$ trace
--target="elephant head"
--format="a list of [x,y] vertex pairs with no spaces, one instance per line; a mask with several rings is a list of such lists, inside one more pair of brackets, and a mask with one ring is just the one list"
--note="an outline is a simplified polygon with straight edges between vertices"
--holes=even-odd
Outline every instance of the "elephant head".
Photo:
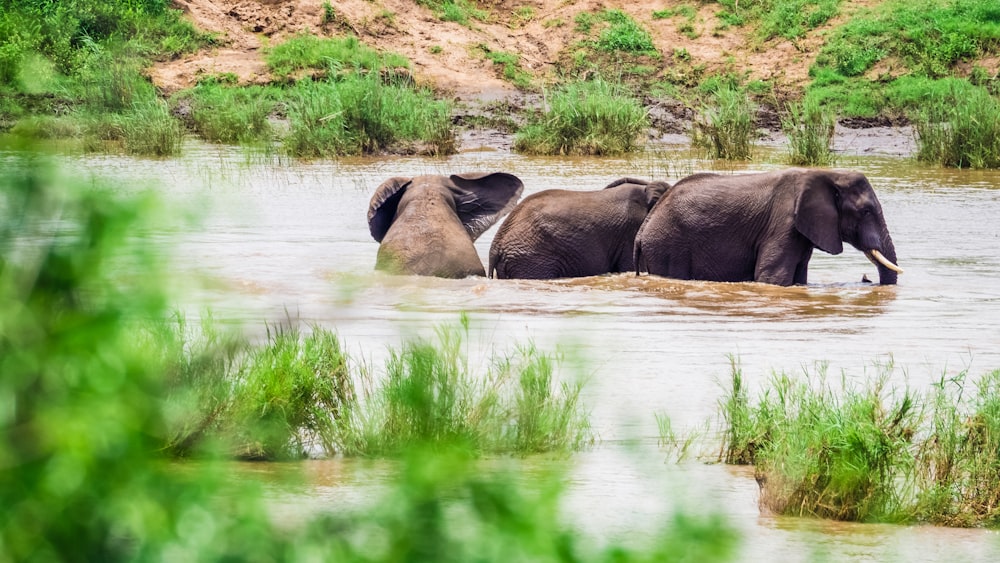
[[854,172],[805,171],[799,179],[800,189],[794,210],[794,222],[796,230],[812,242],[814,246],[835,256],[843,251],[843,242],[847,242],[862,252],[877,267],[881,284],[896,284],[898,274],[904,271],[896,265],[896,252],[885,221],[880,203],[869,181],[862,173]]
[[456,278],[474,275],[485,276],[485,270],[473,242],[514,207],[524,187],[521,180],[510,174],[497,172],[449,175],[424,175],[411,178],[393,177],[382,183],[372,197],[368,212],[368,222],[371,234],[380,244],[376,262],[376,269],[398,274],[410,274]]
[[881,284],[895,284],[901,270],[896,264],[896,253],[878,200],[868,180],[861,173],[821,170],[791,169],[775,172],[733,175],[698,174],[682,179],[661,198],[639,230],[634,247],[636,270],[675,278],[720,281],[757,281],[780,285],[807,284],[808,264],[815,247],[832,254],[842,253],[844,241],[863,252],[877,265]]

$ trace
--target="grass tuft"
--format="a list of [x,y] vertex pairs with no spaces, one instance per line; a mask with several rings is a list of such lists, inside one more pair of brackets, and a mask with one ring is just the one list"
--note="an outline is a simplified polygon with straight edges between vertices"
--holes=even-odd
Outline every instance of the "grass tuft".
[[917,136],[917,160],[958,168],[1000,168],[1000,102],[982,88],[971,88],[963,95],[947,96],[930,103],[921,111],[915,113],[914,124]]
[[649,124],[646,109],[621,86],[598,79],[591,81],[573,82],[556,89],[548,99],[548,108],[515,136],[514,150],[528,154],[564,155],[619,155],[639,149],[638,140]]
[[749,400],[737,364],[733,364],[731,387],[721,407],[726,439],[720,457],[728,463],[754,463],[762,507],[780,514],[804,515],[841,520],[925,523],[954,526],[995,526],[1000,520],[1000,369],[987,374],[975,386],[977,392],[966,394],[969,384],[966,373],[940,380],[928,393],[920,394],[906,388],[889,388],[893,365],[881,366],[875,378],[855,379],[843,374],[838,384],[832,384],[823,365],[817,372],[797,379],[784,374],[774,374],[755,403]]
[[834,162],[832,143],[836,122],[834,115],[814,98],[807,95],[801,102],[788,104],[786,117],[782,120],[782,126],[789,140],[789,163],[794,165],[827,166]]
[[454,444],[472,452],[518,454],[574,451],[593,441],[588,422],[581,412],[579,402],[580,385],[556,384],[553,378],[553,359],[531,347],[521,348],[513,354],[493,359],[491,367],[483,374],[472,372],[462,348],[464,340],[458,328],[438,328],[438,342],[410,341],[394,352],[386,364],[385,384],[377,387],[371,380],[364,388],[375,389],[338,422],[337,440],[345,454],[373,456],[397,455],[416,444]]
[[714,94],[714,106],[706,107],[695,120],[691,131],[693,145],[706,149],[710,158],[733,160],[749,160],[752,156],[756,132],[754,121],[756,106],[743,88],[722,86]]

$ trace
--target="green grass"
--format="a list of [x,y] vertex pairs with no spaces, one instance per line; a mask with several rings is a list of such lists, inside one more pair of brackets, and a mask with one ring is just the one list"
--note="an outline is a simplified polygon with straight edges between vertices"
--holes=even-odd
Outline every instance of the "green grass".
[[457,446],[477,455],[525,455],[544,452],[571,453],[594,442],[587,416],[579,400],[580,384],[559,383],[555,377],[556,359],[530,346],[490,358],[488,368],[474,370],[464,349],[467,325],[439,327],[437,342],[412,339],[392,351],[383,368],[349,369],[353,364],[333,331],[314,325],[307,333],[293,326],[268,327],[266,339],[254,343],[235,333],[222,333],[210,316],[194,331],[182,320],[158,325],[146,332],[151,347],[159,342],[170,369],[168,436],[164,449],[176,457],[218,455],[248,459],[296,459],[307,455],[393,457],[419,446],[442,448]]
[[750,23],[756,23],[755,35],[763,41],[778,37],[793,40],[803,37],[806,33],[821,26],[838,14],[841,0],[760,0],[739,2],[739,0],[717,0],[725,8],[716,15],[726,24],[740,26]]
[[455,151],[455,139],[450,120],[450,103],[436,100],[430,92],[400,85],[384,84],[377,75],[351,75],[338,82],[301,82],[288,90],[286,104],[291,130],[283,141],[285,150],[293,156],[308,158],[355,154],[369,154],[387,151],[428,154],[449,154]]
[[161,100],[154,100],[144,103],[137,103],[130,112],[124,113],[117,117],[116,121],[121,133],[120,140],[126,153],[143,156],[173,156],[179,154],[183,138],[183,133],[180,123],[171,115],[167,103]]
[[983,88],[971,88],[959,95],[955,93],[938,98],[914,113],[914,124],[917,135],[917,160],[957,168],[1000,168],[1000,102]]
[[693,145],[706,149],[710,158],[733,160],[749,160],[752,156],[756,133],[754,122],[756,108],[745,89],[725,86],[718,89],[713,96],[713,105],[705,107],[695,121],[691,131]]
[[502,51],[494,51],[484,44],[479,44],[477,48],[483,55],[495,65],[502,68],[502,73],[504,78],[519,88],[526,90],[532,88],[532,75],[521,67],[520,63],[519,56],[513,53]]
[[417,4],[424,6],[432,10],[440,20],[454,22],[467,27],[471,27],[472,20],[487,21],[490,12],[479,8],[475,1],[465,0],[417,0]]
[[775,373],[752,402],[737,363],[733,363],[731,387],[720,406],[726,439],[720,457],[728,463],[753,463],[761,492],[761,504],[776,513],[866,522],[928,523],[953,526],[995,526],[1000,524],[1000,398],[1000,370],[992,371],[973,384],[964,372],[955,377],[943,378],[923,395],[905,386],[891,387],[894,366],[880,366],[874,377],[849,377],[846,373],[831,382],[824,366],[798,377]]
[[834,155],[832,151],[832,142],[836,121],[833,113],[818,103],[815,98],[807,96],[800,102],[789,103],[787,113],[782,122],[782,127],[788,137],[789,151],[789,163],[795,165],[820,166],[830,166],[834,161]]
[[437,342],[413,340],[394,350],[386,364],[384,384],[368,381],[363,387],[373,390],[351,407],[338,422],[336,441],[346,455],[380,456],[397,455],[416,444],[455,444],[475,454],[525,454],[543,452],[571,452],[582,448],[594,440],[579,401],[580,385],[558,384],[554,378],[554,359],[532,347],[522,348],[511,354],[493,357],[485,373],[474,373],[462,348],[466,337],[458,327],[440,327]]
[[268,50],[264,57],[269,69],[278,78],[288,77],[292,73],[306,69],[321,70],[335,77],[341,74],[351,75],[361,70],[377,73],[384,68],[410,68],[410,62],[404,56],[394,53],[381,53],[363,44],[355,36],[339,37],[326,39],[307,33],[302,33]]
[[607,9],[599,17],[608,24],[601,32],[596,44],[599,49],[606,52],[620,52],[640,54],[656,54],[657,52],[649,32],[623,11],[616,9]]
[[649,125],[647,113],[640,103],[621,86],[599,79],[591,81],[569,83],[555,90],[548,98],[548,108],[515,135],[514,150],[525,154],[576,155],[612,155],[628,153],[638,149],[640,136]]
[[232,144],[269,142],[275,134],[269,118],[276,109],[279,101],[282,97],[282,92],[274,87],[253,86],[241,87],[228,86],[217,81],[207,81],[181,93],[172,100],[173,105],[184,104],[189,108],[188,117],[191,129],[203,138],[211,142]]

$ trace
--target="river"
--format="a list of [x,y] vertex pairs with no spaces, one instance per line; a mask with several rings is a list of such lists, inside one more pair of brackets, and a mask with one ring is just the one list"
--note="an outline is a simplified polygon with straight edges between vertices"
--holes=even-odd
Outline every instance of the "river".
[[[195,314],[210,308],[217,319],[262,331],[266,321],[313,323],[337,330],[351,356],[377,367],[393,345],[469,314],[469,352],[474,359],[527,342],[566,354],[563,376],[583,378],[591,419],[600,440],[592,450],[575,455],[569,501],[583,528],[610,537],[634,532],[677,503],[718,507],[744,534],[740,560],[969,561],[1000,559],[1000,539],[993,531],[849,524],[762,515],[756,505],[757,485],[748,469],[696,462],[666,463],[658,444],[657,415],[668,416],[677,431],[713,425],[735,360],[754,391],[774,373],[826,373],[861,382],[888,371],[891,384],[923,391],[934,381],[966,371],[972,379],[1000,366],[1000,172],[948,170],[920,165],[905,157],[842,155],[836,166],[866,173],[878,195],[904,272],[895,287],[862,284],[862,275],[877,279],[875,268],[851,246],[837,257],[815,251],[806,288],[679,281],[627,274],[545,282],[483,279],[445,280],[373,273],[377,244],[370,235],[365,216],[372,192],[387,177],[505,170],[525,182],[524,196],[549,188],[595,190],[622,176],[671,181],[718,166],[681,147],[667,147],[629,158],[535,158],[498,151],[472,151],[441,159],[420,157],[365,158],[305,163],[190,142],[182,159],[150,160],[113,156],[67,158],[75,173],[121,180],[130,188],[151,188],[197,217],[196,224],[179,217],[159,236],[177,252],[177,300]],[[275,510],[330,509],[371,480],[358,475],[350,460],[314,460],[302,463],[315,478],[298,493],[275,487]],[[782,169],[780,152],[766,152],[753,163],[729,165],[734,172]],[[485,263],[495,226],[475,243]]]

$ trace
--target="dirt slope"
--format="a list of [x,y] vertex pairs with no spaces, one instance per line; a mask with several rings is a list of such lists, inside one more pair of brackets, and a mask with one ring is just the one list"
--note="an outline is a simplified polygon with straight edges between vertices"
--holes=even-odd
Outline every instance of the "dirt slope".
[[[491,50],[519,54],[521,66],[542,83],[553,76],[556,60],[572,51],[573,42],[580,40],[573,21],[576,14],[614,8],[624,10],[650,32],[666,66],[679,64],[673,54],[683,48],[689,56],[685,67],[704,65],[706,72],[725,70],[750,73],[752,79],[770,79],[780,86],[796,86],[807,81],[807,70],[820,43],[818,31],[795,43],[776,39],[756,48],[744,29],[732,27],[720,31],[716,4],[701,5],[686,35],[679,28],[689,20],[680,16],[654,20],[653,11],[689,3],[673,0],[640,0],[633,2],[603,2],[599,0],[486,0],[477,4],[490,10],[489,22],[474,21],[469,27],[443,21],[413,0],[263,0],[174,0],[174,4],[200,29],[218,34],[221,46],[158,65],[150,73],[154,82],[167,94],[193,85],[200,75],[225,72],[235,73],[242,84],[263,83],[270,79],[263,58],[263,49],[301,31],[324,36],[355,34],[368,46],[403,54],[412,61],[417,81],[462,98],[492,99],[502,97],[515,90],[476,46],[484,45]],[[324,3],[334,7],[334,21],[324,24]]]

